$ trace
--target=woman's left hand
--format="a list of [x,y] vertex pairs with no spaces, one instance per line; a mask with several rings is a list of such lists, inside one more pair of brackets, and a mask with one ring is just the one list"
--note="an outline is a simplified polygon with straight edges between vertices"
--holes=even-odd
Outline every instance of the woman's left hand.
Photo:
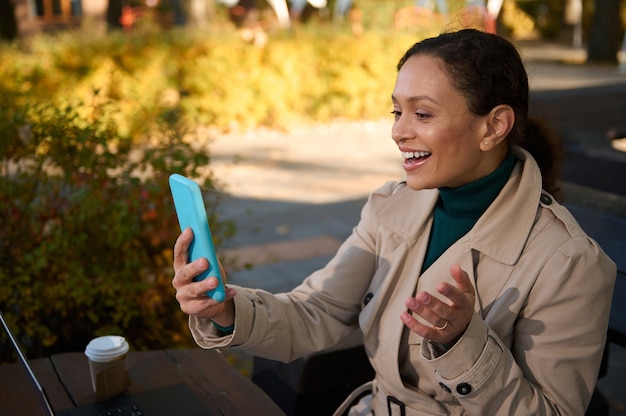
[[421,322],[416,319],[408,311],[401,313],[401,318],[407,327],[424,338],[441,344],[450,345],[455,344],[465,331],[474,313],[475,291],[468,274],[457,264],[453,264],[450,268],[450,273],[457,286],[443,282],[436,286],[437,292],[446,297],[449,302],[445,302],[426,292],[418,292],[415,297],[411,297],[406,300],[406,305],[408,309],[416,314],[430,325]]

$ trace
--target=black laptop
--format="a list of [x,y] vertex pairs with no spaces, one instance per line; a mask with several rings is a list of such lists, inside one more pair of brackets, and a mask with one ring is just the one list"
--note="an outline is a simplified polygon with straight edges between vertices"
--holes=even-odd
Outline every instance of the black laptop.
[[214,415],[191,387],[185,384],[177,384],[136,394],[124,394],[99,402],[54,412],[42,386],[3,316],[0,311],[0,349],[5,347],[13,350],[11,354],[4,354],[0,356],[13,357],[15,362],[1,364],[18,369],[18,375],[8,382],[13,383],[23,383],[28,385],[19,386],[20,393],[27,390],[29,398],[18,405],[20,409],[27,405],[31,408],[38,408],[40,413],[29,413],[33,416],[104,416],[108,415],[151,416],[210,416]]

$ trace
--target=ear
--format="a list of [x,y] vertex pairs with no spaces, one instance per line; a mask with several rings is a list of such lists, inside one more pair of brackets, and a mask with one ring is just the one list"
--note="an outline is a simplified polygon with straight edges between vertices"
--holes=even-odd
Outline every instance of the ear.
[[498,105],[492,109],[485,119],[486,127],[485,133],[481,141],[480,146],[481,150],[488,151],[494,148],[504,141],[512,129],[515,122],[515,114],[512,108],[508,105]]

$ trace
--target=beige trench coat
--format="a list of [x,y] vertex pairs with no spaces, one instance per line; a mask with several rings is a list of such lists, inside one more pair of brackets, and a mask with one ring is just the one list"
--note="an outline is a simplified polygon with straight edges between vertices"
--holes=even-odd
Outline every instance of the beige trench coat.
[[[515,148],[519,161],[501,193],[469,232],[450,247],[430,268],[420,275],[432,220],[432,212],[439,193],[435,190],[412,191],[402,182],[387,183],[372,194],[362,211],[362,219],[328,265],[310,276],[290,293],[274,295],[260,290],[237,288],[235,333],[221,338],[209,321],[190,317],[190,329],[197,343],[203,348],[236,347],[266,358],[287,361],[334,346],[360,328],[366,350],[376,373],[371,404],[376,416],[401,414],[403,408],[406,415],[583,415],[595,385],[606,335],[616,267],[596,243],[584,233],[566,208],[542,191],[539,168],[526,151]],[[412,332],[402,344],[403,324],[399,317],[407,297],[419,290],[433,290],[439,281],[451,281],[449,266],[458,262],[472,280],[477,290],[475,315],[462,338],[447,352],[438,354],[429,343]],[[400,377],[399,351],[403,348],[409,354],[403,365],[412,366],[416,376],[409,384]]]

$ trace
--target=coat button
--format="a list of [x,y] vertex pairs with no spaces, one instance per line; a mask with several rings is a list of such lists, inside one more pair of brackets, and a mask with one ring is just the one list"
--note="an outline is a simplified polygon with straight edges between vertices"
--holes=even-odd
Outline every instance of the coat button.
[[552,202],[552,198],[547,194],[542,194],[540,198],[540,200],[543,204],[548,205],[550,205]]
[[363,301],[364,305],[366,305],[370,302],[374,295],[370,292],[371,293],[367,293]]
[[451,393],[451,389],[448,386],[441,382],[439,382],[439,385],[445,392],[450,393]]
[[465,395],[469,394],[472,390],[472,388],[469,384],[465,383],[460,383],[462,384],[457,385],[456,391],[461,395]]

